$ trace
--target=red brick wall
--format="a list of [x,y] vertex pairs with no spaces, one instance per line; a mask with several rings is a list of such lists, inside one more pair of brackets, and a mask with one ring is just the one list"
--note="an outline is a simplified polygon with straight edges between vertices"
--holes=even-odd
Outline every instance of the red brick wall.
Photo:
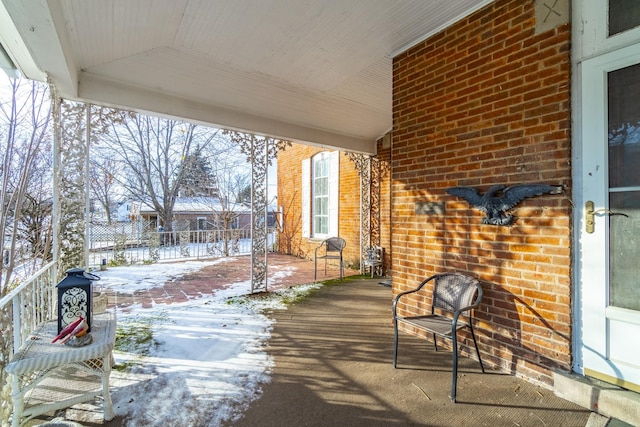
[[[314,257],[314,250],[323,239],[302,238],[302,161],[309,158],[325,149],[297,144],[278,154],[278,205],[282,207],[284,218],[285,228],[279,237],[279,252],[311,259]],[[344,252],[345,264],[349,266],[359,266],[360,248],[360,192],[359,177],[353,163],[341,152],[340,159],[339,220],[338,235],[346,240],[347,244]]]
[[[393,71],[392,224],[393,280],[395,293],[411,288],[431,274],[446,271],[468,272],[483,281],[484,301],[477,313],[480,347],[483,358],[489,365],[551,385],[550,368],[571,369],[570,255],[571,228],[569,195],[545,195],[524,200],[514,211],[517,220],[512,227],[482,225],[483,215],[464,201],[445,192],[447,187],[468,186],[484,191],[494,184],[510,185],[532,183],[565,184],[570,192],[570,29],[567,25],[536,35],[533,1],[499,0],[394,58]],[[415,203],[422,201],[445,202],[446,212],[442,215],[415,215]]]

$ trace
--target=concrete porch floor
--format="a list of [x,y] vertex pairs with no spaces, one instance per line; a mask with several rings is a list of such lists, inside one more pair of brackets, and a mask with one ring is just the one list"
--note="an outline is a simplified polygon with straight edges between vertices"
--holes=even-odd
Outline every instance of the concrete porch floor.
[[324,287],[319,292],[284,311],[275,313],[276,322],[268,350],[276,359],[271,383],[264,386],[262,396],[250,405],[243,418],[230,426],[533,426],[586,426],[590,415],[589,411],[554,395],[553,391],[539,387],[515,377],[491,371],[482,375],[477,361],[465,358],[460,360],[457,403],[452,403],[449,396],[451,385],[451,353],[447,351],[435,352],[431,343],[401,334],[397,370],[392,367],[393,330],[390,317],[392,296],[391,289],[380,285],[378,280],[358,280]]
[[[276,321],[266,351],[276,359],[270,383],[263,385],[261,396],[251,404],[242,417],[227,426],[523,426],[604,426],[607,420],[598,419],[595,425],[593,414],[588,409],[556,396],[552,390],[539,387],[515,377],[489,370],[482,375],[477,361],[466,358],[460,359],[457,403],[452,403],[449,397],[451,382],[451,352],[445,351],[435,352],[431,343],[401,333],[398,369],[392,367],[393,330],[391,320],[392,291],[377,279],[354,279],[324,287],[312,296],[271,315]],[[118,310],[127,310],[131,304],[171,303],[185,301],[248,277],[250,258],[241,256],[234,261],[210,267],[150,291],[128,296],[110,294],[110,305],[117,305]],[[270,289],[313,282],[313,261],[279,255],[269,255],[269,272],[292,271],[270,285]],[[71,409],[67,410],[67,419],[81,420],[84,426],[125,426],[124,420],[117,418],[104,424],[99,406],[94,413],[80,416]],[[321,270],[318,281],[338,277],[338,269],[330,268],[326,277]],[[346,270],[346,275],[356,275],[358,271]]]

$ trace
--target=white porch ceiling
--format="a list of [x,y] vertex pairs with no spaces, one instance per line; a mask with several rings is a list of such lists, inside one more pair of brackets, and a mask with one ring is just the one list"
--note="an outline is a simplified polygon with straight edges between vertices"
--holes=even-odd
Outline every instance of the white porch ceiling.
[[392,126],[392,57],[493,0],[0,0],[0,42],[13,62],[29,79],[44,80],[48,74],[63,97],[178,118],[313,144],[373,154],[375,150],[375,141]]

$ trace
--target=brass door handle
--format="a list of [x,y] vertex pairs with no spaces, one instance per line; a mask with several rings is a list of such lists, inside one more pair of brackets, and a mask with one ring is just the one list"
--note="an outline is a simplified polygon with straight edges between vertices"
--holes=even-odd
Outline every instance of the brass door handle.
[[587,201],[585,204],[585,224],[586,232],[590,234],[594,232],[595,226],[595,214],[600,213],[604,213],[610,215],[619,215],[623,216],[628,217],[628,215],[624,213],[619,212],[615,212],[608,209],[601,209],[595,210],[593,201]]

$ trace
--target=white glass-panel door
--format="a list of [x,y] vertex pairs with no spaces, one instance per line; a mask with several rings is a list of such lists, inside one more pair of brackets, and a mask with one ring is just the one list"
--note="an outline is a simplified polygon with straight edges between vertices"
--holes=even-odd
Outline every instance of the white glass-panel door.
[[582,100],[583,188],[585,216],[581,233],[581,341],[584,372],[632,388],[640,388],[640,315],[640,45],[631,45],[585,61],[582,65]]

